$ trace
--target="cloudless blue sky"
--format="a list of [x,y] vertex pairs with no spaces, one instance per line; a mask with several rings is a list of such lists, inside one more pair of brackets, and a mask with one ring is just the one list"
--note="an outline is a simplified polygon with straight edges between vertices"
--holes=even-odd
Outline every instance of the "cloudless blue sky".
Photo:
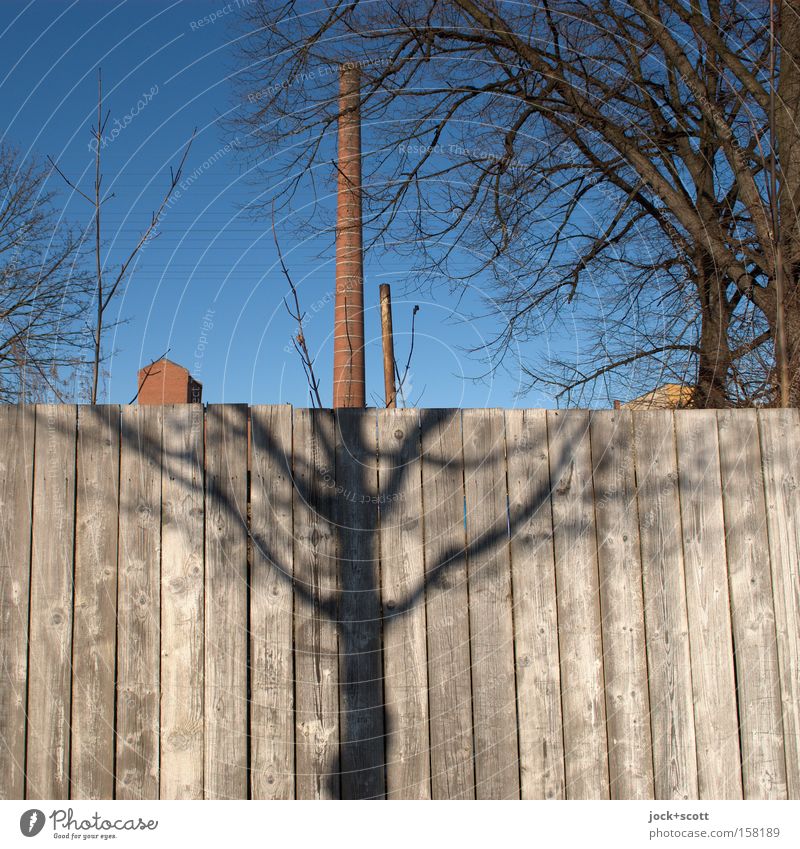
[[[278,267],[269,221],[255,219],[242,210],[259,190],[246,176],[244,158],[232,147],[233,133],[219,121],[236,106],[230,78],[237,68],[233,49],[235,5],[216,0],[165,2],[89,0],[4,0],[0,30],[0,104],[3,138],[27,156],[52,156],[72,179],[88,191],[94,178],[89,128],[95,119],[98,66],[102,66],[106,106],[110,111],[103,165],[105,184],[116,196],[105,205],[104,224],[110,263],[118,263],[140,236],[169,181],[169,166],[176,163],[193,127],[199,128],[183,177],[186,186],[168,207],[156,238],[143,249],[124,295],[116,303],[116,314],[127,321],[106,338],[106,351],[113,350],[104,400],[126,404],[135,393],[137,369],[169,348],[169,358],[186,365],[204,385],[204,401],[308,404],[307,386],[290,340],[294,327],[281,302],[288,287]],[[383,388],[377,303],[379,282],[393,282],[397,357],[405,362],[412,305],[421,304],[408,394],[423,406],[552,406],[553,400],[538,392],[517,400],[518,379],[511,370],[477,382],[471,378],[485,372],[485,365],[463,351],[478,346],[497,326],[493,321],[463,321],[460,316],[478,309],[477,289],[459,303],[443,289],[437,304],[421,295],[402,296],[404,262],[366,257],[368,395],[371,403],[380,403]],[[304,240],[289,226],[279,225],[282,246],[308,315],[306,330],[323,388],[323,403],[330,404],[334,270],[330,234]],[[91,207],[53,174],[50,185],[58,191],[68,220],[84,228],[91,219]],[[228,8],[212,25],[197,26],[198,20]],[[279,179],[262,167],[263,180]],[[319,198],[333,209],[335,197]]]

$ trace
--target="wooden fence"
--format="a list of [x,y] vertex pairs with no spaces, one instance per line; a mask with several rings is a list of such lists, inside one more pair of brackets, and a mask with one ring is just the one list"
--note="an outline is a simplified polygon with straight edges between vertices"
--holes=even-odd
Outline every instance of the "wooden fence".
[[523,410],[315,411],[279,406],[166,406],[0,408],[0,798],[92,798],[800,798],[800,419],[797,411],[600,412]]

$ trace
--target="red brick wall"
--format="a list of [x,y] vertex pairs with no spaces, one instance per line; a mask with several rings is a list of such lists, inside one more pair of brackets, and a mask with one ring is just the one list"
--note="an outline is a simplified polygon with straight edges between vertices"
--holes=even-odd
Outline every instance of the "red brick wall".
[[138,398],[138,404],[159,404],[188,403],[192,400],[190,396],[190,385],[194,382],[186,369],[168,361],[161,361],[141,369],[138,374],[139,393]]

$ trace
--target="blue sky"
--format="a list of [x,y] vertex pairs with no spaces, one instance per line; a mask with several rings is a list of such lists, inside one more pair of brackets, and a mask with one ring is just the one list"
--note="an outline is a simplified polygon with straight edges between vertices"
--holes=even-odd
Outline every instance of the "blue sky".
[[[109,264],[119,263],[144,229],[169,180],[169,165],[176,163],[193,127],[199,130],[183,175],[184,187],[175,196],[160,225],[160,235],[143,249],[124,295],[116,303],[117,316],[126,322],[106,339],[106,350],[113,348],[104,400],[124,404],[134,396],[136,370],[169,348],[169,358],[186,365],[203,384],[205,402],[290,403],[308,406],[307,387],[290,339],[294,327],[281,302],[288,287],[278,267],[269,221],[258,221],[244,211],[258,191],[220,119],[236,108],[230,78],[237,68],[233,49],[235,2],[188,0],[181,2],[4,0],[0,47],[0,107],[4,116],[3,139],[27,155],[52,156],[72,179],[88,190],[93,179],[89,132],[96,110],[97,67],[102,66],[106,106],[111,112],[104,155],[105,186],[116,194],[105,206],[104,222]],[[443,289],[437,303],[420,294],[401,294],[407,261],[366,256],[368,395],[372,404],[382,401],[382,374],[377,304],[379,282],[393,282],[397,360],[406,361],[412,304],[421,304],[408,394],[422,406],[555,406],[548,396],[532,392],[522,402],[517,398],[518,376],[502,371],[479,382],[469,379],[485,372],[485,365],[463,350],[478,347],[497,325],[491,321],[463,321],[463,315],[480,309],[477,288],[460,301]],[[334,268],[330,234],[303,238],[289,222],[279,222],[280,241],[308,315],[306,333],[316,357],[324,403],[330,403]],[[67,219],[83,227],[89,222],[92,209],[53,175]],[[262,167],[265,192],[279,176]],[[201,26],[197,23],[216,12],[219,19]],[[335,197],[317,199],[334,210]]]

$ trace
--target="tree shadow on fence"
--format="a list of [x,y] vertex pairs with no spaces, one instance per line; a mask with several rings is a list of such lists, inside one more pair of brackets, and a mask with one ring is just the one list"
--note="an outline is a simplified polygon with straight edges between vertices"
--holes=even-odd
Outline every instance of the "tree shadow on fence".
[[[332,703],[310,705],[315,717],[301,714],[305,706],[294,703],[296,794],[338,798],[381,798],[387,796],[387,754],[398,720],[386,700],[385,642],[388,633],[425,607],[427,596],[442,586],[449,592],[448,577],[454,571],[467,583],[493,581],[499,569],[510,583],[508,544],[542,508],[550,512],[551,483],[568,479],[574,445],[565,439],[557,453],[544,451],[546,471],[520,500],[509,504],[506,486],[506,440],[502,412],[479,411],[472,411],[468,434],[459,410],[396,411],[381,411],[381,428],[374,411],[295,410],[292,433],[291,408],[253,408],[251,412],[252,477],[247,502],[264,476],[286,475],[288,486],[270,488],[270,498],[261,502],[270,515],[248,517],[248,505],[235,497],[224,483],[212,491],[216,508],[229,524],[242,526],[251,541],[251,570],[266,569],[289,589],[294,600],[295,689],[306,688],[318,695],[326,685],[325,674],[337,679]],[[192,408],[191,428],[201,428],[201,435],[184,433],[171,438],[141,431],[138,421],[121,420],[121,450],[133,449],[161,467],[163,473],[188,490],[198,485],[196,463],[186,461],[212,426],[233,449],[247,439],[247,408],[243,407],[233,427],[215,422],[222,408],[209,405],[203,418],[201,407]],[[459,490],[452,495],[461,512],[447,530],[447,543],[431,547],[431,525],[423,525],[433,505],[423,503],[428,489],[422,486],[422,465],[431,478],[449,473]],[[401,592],[381,582],[381,561],[400,556],[420,563],[416,579],[405,581]],[[381,551],[381,540],[393,524],[413,525],[411,537],[419,541],[419,551]],[[466,494],[473,476],[497,491],[488,510],[481,493],[470,507]],[[265,411],[287,410],[290,431],[277,432],[264,424]],[[142,509],[140,504],[127,500],[123,488],[119,507],[121,514]],[[272,517],[282,517],[282,532],[263,532]],[[309,670],[310,678],[302,680],[300,665]],[[591,487],[580,496],[591,502]],[[322,670],[320,663],[334,664],[335,669]],[[471,670],[455,669],[455,673],[469,675]],[[427,728],[420,733],[427,746]],[[513,658],[513,646],[503,647]]]
[[[390,445],[378,441],[377,434],[387,435],[386,427],[377,428],[375,413],[344,411],[296,411],[294,450],[291,465],[294,506],[294,564],[283,561],[261,536],[253,535],[253,542],[266,563],[287,581],[291,581],[295,596],[309,609],[307,626],[317,629],[332,622],[338,642],[341,725],[338,754],[327,763],[325,788],[318,788],[322,796],[350,798],[379,798],[386,795],[386,741],[392,737],[394,718],[385,700],[384,642],[388,631],[426,602],[426,594],[446,581],[449,570],[480,560],[491,574],[503,561],[498,556],[510,537],[541,507],[549,508],[550,486],[532,487],[524,502],[508,516],[505,491],[505,443],[502,428],[498,444],[490,444],[483,433],[484,451],[477,457],[473,449],[462,450],[460,411],[425,410],[396,417],[388,430]],[[422,508],[423,496],[420,460],[438,473],[454,464],[459,480],[461,540],[443,547],[434,562],[426,561],[417,581],[398,593],[395,587],[381,586],[381,559],[399,552],[381,552],[381,538],[387,538],[387,526],[397,522],[420,522],[419,542],[423,517],[399,516],[401,505],[411,499]],[[466,479],[479,472],[503,487],[502,512],[478,534],[471,533],[473,521],[464,503],[461,469]],[[254,433],[254,450],[289,469],[291,460],[269,432]],[[305,745],[313,751],[325,750],[324,741],[313,739],[315,733],[325,736],[329,731],[312,724],[311,739],[301,739],[306,724],[298,717],[297,747]],[[557,480],[570,460],[568,449],[552,463]],[[434,448],[447,431],[458,440],[449,442],[449,456]],[[304,446],[298,439],[298,416],[312,419],[303,428]],[[407,551],[400,554],[423,563],[423,551]],[[298,518],[313,526],[310,534],[298,526]],[[285,515],[287,505],[272,505]]]

